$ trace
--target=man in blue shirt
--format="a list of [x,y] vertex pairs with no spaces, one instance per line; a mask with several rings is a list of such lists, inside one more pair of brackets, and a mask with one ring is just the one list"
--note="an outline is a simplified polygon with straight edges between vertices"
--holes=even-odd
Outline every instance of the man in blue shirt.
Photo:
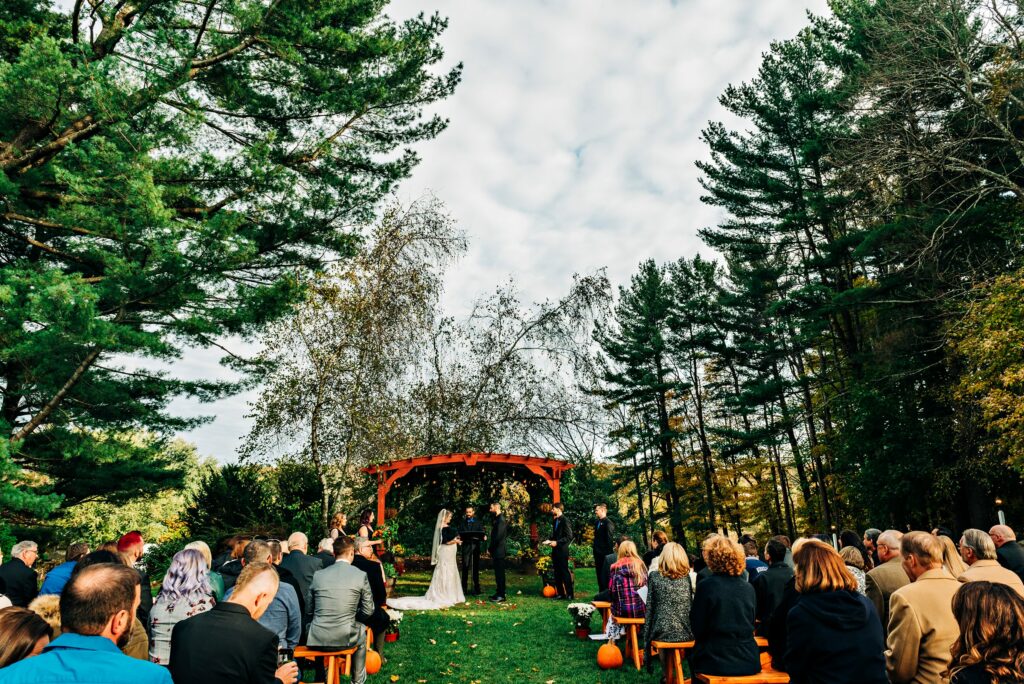
[[169,672],[161,666],[126,656],[118,649],[129,641],[135,614],[140,602],[140,584],[138,572],[119,564],[96,564],[84,568],[69,580],[61,597],[62,635],[49,644],[40,655],[23,660],[0,670],[0,684],[94,683],[113,684],[173,684]]
[[[291,585],[280,582],[274,598],[266,610],[258,619],[259,624],[277,634],[279,639],[279,648],[295,649],[301,637],[301,612],[297,594]],[[269,543],[258,540],[249,543],[244,550],[241,560],[243,567],[255,563],[267,563],[272,565],[272,554]],[[224,601],[231,597],[234,586],[224,595]]]
[[87,544],[78,542],[70,545],[67,550],[65,557],[65,562],[53,568],[47,572],[38,595],[61,594],[80,558],[88,554],[90,550]]
[[767,571],[769,568],[768,564],[759,559],[757,543],[752,540],[748,540],[743,544],[746,556],[745,563],[748,581],[752,583],[761,574]]

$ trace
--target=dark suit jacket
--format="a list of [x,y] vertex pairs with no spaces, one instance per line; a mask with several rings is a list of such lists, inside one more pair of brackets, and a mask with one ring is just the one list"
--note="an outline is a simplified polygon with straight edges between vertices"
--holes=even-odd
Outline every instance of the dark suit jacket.
[[489,552],[493,558],[505,558],[507,554],[506,544],[507,534],[507,523],[502,512],[495,518],[490,535]]
[[691,612],[691,621],[695,643],[691,663],[695,673],[725,676],[743,676],[761,672],[760,656],[754,638],[754,624],[756,605],[754,589],[742,576],[727,576],[723,574],[714,574],[701,582],[696,592]]
[[147,572],[142,571],[138,571],[140,576],[140,604],[137,612],[137,616],[145,628],[148,635],[150,626],[150,615],[153,605],[153,598],[152,589],[150,585],[150,579]]
[[4,592],[11,601],[14,606],[26,608],[31,601],[38,595],[38,578],[35,571],[30,568],[19,558],[12,557],[0,567],[0,583],[6,586]]
[[302,587],[294,576],[289,570],[278,565],[275,568],[279,576],[280,582],[288,584],[295,590],[299,602],[300,614],[305,621],[306,617],[306,602],[302,592]]
[[323,568],[322,561],[318,558],[309,556],[300,551],[292,550],[282,559],[280,566],[290,571],[297,581],[300,588],[299,594],[303,599],[306,606],[310,606],[310,586],[315,572]]
[[557,553],[564,556],[568,555],[570,545],[574,539],[574,533],[567,517],[564,514],[555,520],[552,537],[548,541],[553,541],[557,544],[552,550],[553,554]]
[[1024,580],[1024,548],[1016,541],[1009,541],[997,550],[997,559],[1000,564],[1010,570],[1016,573]]
[[322,567],[325,568],[329,567],[334,564],[335,560],[333,553],[325,551],[319,551],[314,557],[320,559],[322,563]]
[[761,621],[758,627],[758,634],[767,634],[769,623],[774,612],[781,602],[787,584],[794,576],[794,571],[784,561],[771,564],[767,571],[757,576],[751,583],[755,590],[757,605],[756,618]]
[[602,519],[597,519],[594,524],[594,532],[593,551],[596,556],[602,557],[612,552],[614,548],[614,537],[615,527],[613,522],[609,518]]
[[174,684],[279,684],[274,674],[277,668],[278,636],[255,621],[243,606],[223,601],[208,611],[178,622],[172,629],[170,671]]
[[365,572],[369,582],[374,604],[378,608],[385,605],[387,601],[387,595],[385,582],[381,563],[366,558],[356,553],[351,565]]

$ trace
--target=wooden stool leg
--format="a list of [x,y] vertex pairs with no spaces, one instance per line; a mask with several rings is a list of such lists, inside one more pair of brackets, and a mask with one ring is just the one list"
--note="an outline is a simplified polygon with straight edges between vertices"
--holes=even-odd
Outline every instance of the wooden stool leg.
[[324,658],[326,667],[325,666],[326,674],[326,682],[329,684],[338,684],[339,680],[337,671],[336,670],[336,659],[330,656]]
[[629,627],[629,637],[628,641],[631,643],[632,655],[635,666],[638,671],[642,669],[642,664],[640,651],[638,641],[638,631],[636,625],[630,624]]

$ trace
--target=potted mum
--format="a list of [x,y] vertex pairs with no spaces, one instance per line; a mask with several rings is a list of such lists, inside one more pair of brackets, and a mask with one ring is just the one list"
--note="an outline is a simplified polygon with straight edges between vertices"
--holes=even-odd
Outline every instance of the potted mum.
[[587,639],[590,633],[590,628],[591,618],[595,609],[590,603],[572,603],[567,606],[567,610],[573,618],[575,633],[579,639]]
[[552,560],[550,555],[541,555],[537,560],[536,565],[537,571],[542,580],[543,586],[554,586],[554,577],[552,569]]
[[400,635],[400,624],[403,619],[403,613],[397,610],[389,608],[384,609],[391,620],[385,632],[385,642],[389,643],[397,641]]

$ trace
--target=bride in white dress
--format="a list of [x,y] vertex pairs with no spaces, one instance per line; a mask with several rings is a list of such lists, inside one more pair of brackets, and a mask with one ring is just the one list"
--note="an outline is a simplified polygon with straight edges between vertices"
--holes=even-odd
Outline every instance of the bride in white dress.
[[454,515],[449,511],[443,509],[439,512],[433,538],[431,564],[435,566],[430,585],[425,595],[421,597],[405,597],[388,599],[387,606],[400,610],[430,610],[446,608],[465,601],[457,561],[457,548],[461,541],[457,534],[449,525]]

